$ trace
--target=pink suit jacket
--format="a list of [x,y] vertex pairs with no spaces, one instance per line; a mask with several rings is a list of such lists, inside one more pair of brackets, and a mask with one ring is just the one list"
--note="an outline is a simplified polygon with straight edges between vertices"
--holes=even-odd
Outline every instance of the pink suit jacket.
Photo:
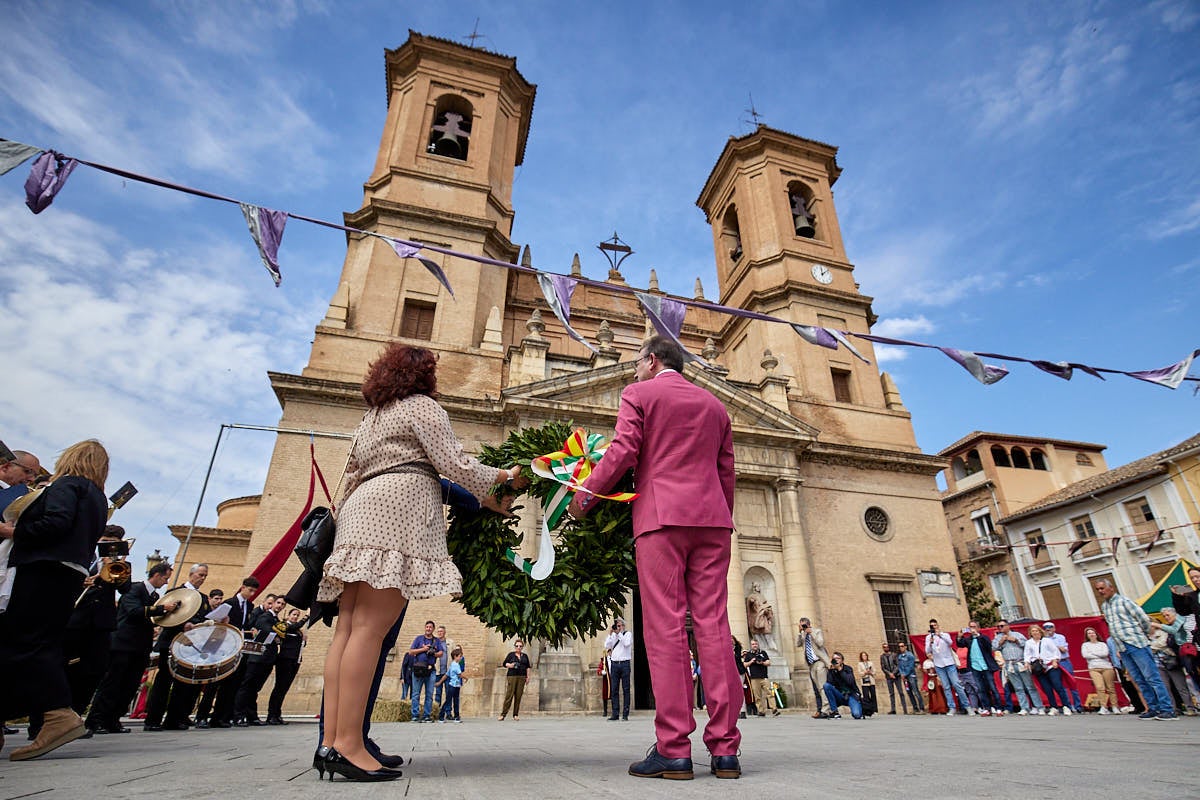
[[594,492],[607,493],[630,468],[634,468],[637,498],[633,503],[634,537],[668,526],[732,528],[735,479],[731,424],[727,410],[711,393],[690,383],[678,372],[670,371],[628,386],[622,392],[614,440],[583,486]]

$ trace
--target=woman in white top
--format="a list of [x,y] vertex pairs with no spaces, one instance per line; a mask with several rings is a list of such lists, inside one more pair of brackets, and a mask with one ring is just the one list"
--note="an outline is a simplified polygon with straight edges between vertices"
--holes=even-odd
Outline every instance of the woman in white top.
[[864,701],[864,708],[869,707],[877,708],[875,668],[867,652],[863,651],[859,655],[857,670],[860,687]]
[[1060,713],[1071,716],[1070,701],[1063,686],[1059,662],[1060,653],[1056,644],[1051,640],[1044,637],[1044,632],[1041,626],[1034,624],[1028,630],[1028,638],[1025,645],[1024,659],[1039,685],[1050,706],[1049,715],[1056,715]]
[[1116,672],[1111,662],[1107,644],[1099,638],[1098,633],[1092,626],[1084,630],[1086,640],[1081,646],[1081,655],[1086,661],[1090,676],[1100,704],[1099,714],[1121,713],[1115,692]]

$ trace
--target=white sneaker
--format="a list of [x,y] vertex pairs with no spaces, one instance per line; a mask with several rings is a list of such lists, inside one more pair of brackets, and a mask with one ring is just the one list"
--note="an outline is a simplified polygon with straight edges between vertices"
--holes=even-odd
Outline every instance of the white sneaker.
[[1126,714],[1131,713],[1134,709],[1133,705],[1128,705],[1119,707],[1118,712],[1122,714]]
[[1058,709],[1052,708],[1050,708],[1047,712],[1048,717],[1049,716],[1054,716],[1059,715],[1059,713]]
[[989,710],[985,709],[979,709],[977,713],[978,713],[979,716],[990,716],[991,712]]
[[992,708],[991,711],[994,716],[1004,716],[1005,712],[1000,709]]
[[1071,716],[1074,712],[1068,707],[1064,706],[1063,710],[1063,714],[1066,716]]
[[1101,715],[1107,715],[1111,712],[1105,707],[1101,707],[1098,712]]
[[977,714],[977,710],[974,708],[970,708],[970,706],[967,710],[968,716],[973,716]]
[[1017,712],[1017,715],[1022,716],[1027,716],[1029,712],[1024,709],[1022,709]]
[[1039,708],[1035,708],[1029,713],[1032,715],[1043,715],[1043,709]]

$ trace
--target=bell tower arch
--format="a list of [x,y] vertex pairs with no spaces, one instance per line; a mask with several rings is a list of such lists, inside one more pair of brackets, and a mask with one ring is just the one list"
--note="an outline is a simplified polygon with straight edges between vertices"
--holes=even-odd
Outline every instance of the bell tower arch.
[[[362,207],[344,215],[346,225],[372,233],[430,244],[505,261],[516,261],[519,251],[510,239],[513,221],[512,190],[514,170],[523,160],[536,90],[516,69],[516,59],[410,31],[406,43],[385,53],[387,112],[376,162],[364,186]],[[453,375],[460,394],[480,397],[500,386],[502,361],[494,333],[502,316],[507,277],[503,269],[426,252],[421,255],[441,264],[455,293],[452,297],[417,259],[399,259],[387,242],[375,236],[348,235],[346,256],[338,286],[324,320],[318,325],[306,377],[357,381],[383,342],[399,337],[439,351],[442,373]]]

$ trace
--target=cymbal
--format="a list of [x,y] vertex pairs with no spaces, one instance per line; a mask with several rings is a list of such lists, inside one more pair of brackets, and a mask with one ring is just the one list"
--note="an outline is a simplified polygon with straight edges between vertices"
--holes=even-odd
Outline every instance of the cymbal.
[[150,618],[155,624],[167,628],[181,625],[191,619],[201,607],[202,597],[199,591],[185,586],[180,586],[165,592],[161,597],[158,604],[169,602],[177,600],[180,604],[177,608],[170,612]]

